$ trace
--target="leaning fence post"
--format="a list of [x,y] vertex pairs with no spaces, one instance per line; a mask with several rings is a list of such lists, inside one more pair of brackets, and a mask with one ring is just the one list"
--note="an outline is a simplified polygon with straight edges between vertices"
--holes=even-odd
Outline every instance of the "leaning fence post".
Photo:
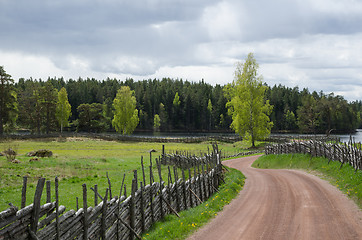
[[182,184],[183,196],[184,206],[183,210],[185,210],[189,207],[187,207],[187,202],[186,187],[186,182],[184,169],[182,169]]
[[44,188],[45,178],[39,178],[34,197],[33,210],[30,222],[30,231],[36,234],[37,229],[38,225],[39,216],[40,210],[41,199],[43,188]]
[[94,206],[97,206],[98,204],[98,186],[96,183],[94,186],[94,195],[95,193],[94,200]]
[[146,185],[146,180],[144,166],[143,160],[143,156],[141,156],[141,164],[143,176],[143,181],[145,187]]
[[108,172],[106,172],[107,180],[108,178],[109,191],[110,199],[112,199],[111,183],[110,179],[108,175]]

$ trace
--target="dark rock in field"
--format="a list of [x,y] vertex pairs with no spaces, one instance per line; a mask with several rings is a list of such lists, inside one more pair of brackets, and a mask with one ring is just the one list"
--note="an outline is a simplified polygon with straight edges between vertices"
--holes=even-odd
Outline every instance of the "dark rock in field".
[[39,161],[39,158],[35,157],[34,157],[30,159],[29,162]]
[[26,155],[26,156],[31,157],[32,157],[36,156],[36,152],[34,151],[30,151],[32,152],[28,152]]
[[45,149],[39,149],[41,150],[37,150],[35,155],[33,156],[42,157],[51,157],[53,155],[52,151]]
[[15,163],[17,163],[15,164],[21,163],[18,159],[15,159],[10,162]]

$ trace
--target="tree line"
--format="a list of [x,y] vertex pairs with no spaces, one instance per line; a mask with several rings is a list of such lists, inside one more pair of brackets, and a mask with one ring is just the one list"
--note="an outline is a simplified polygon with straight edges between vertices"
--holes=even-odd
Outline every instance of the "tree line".
[[[64,129],[68,131],[99,132],[119,130],[127,135],[134,126],[136,130],[149,131],[182,131],[186,132],[205,131],[229,131],[233,119],[226,105],[228,101],[227,86],[207,84],[204,80],[193,82],[167,78],[136,81],[132,79],[121,80],[108,78],[104,80],[98,80],[93,78],[79,79],[48,78],[47,80],[22,78],[15,82],[0,65],[0,133],[24,129],[36,133],[48,133]],[[265,84],[265,96],[271,106],[270,119],[273,123],[272,131],[284,131],[312,133],[349,132],[362,127],[362,101],[349,102],[339,95],[310,92],[305,88],[301,90],[297,87],[291,88],[280,85],[271,87]],[[117,94],[123,86],[128,86],[134,98],[132,111],[128,113],[134,125],[126,127],[116,121],[121,120],[121,116],[118,110],[125,104],[115,101]],[[69,119],[60,121],[59,101],[61,92],[66,93],[69,105]],[[114,118],[117,113],[119,117]]]

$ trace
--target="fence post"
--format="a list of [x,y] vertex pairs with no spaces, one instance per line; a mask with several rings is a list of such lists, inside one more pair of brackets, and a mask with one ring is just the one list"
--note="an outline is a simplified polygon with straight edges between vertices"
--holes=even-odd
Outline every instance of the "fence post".
[[144,202],[144,185],[141,181],[140,184],[140,190],[141,188],[140,197],[140,203],[141,219],[141,225],[142,233],[145,232],[145,219]]
[[151,226],[155,221],[154,217],[153,200],[153,191],[154,193],[153,186],[154,181],[153,177],[152,166],[149,166],[150,170],[150,196],[149,203],[150,201],[150,206],[151,222]]
[[46,203],[50,203],[51,201],[51,184],[50,180],[47,180],[46,183],[46,197],[47,195],[46,199]]
[[88,239],[88,220],[87,207],[88,209],[87,202],[87,189],[86,184],[82,184],[83,190],[83,239],[86,240]]
[[176,200],[176,211],[179,212],[180,212],[181,208],[180,200],[180,196],[178,186],[178,178],[177,169],[174,165],[174,174],[175,184]]
[[106,239],[106,223],[107,207],[107,203],[108,193],[109,189],[106,189],[106,193],[104,198],[103,199],[102,211],[101,222],[101,239],[104,240]]
[[108,172],[106,172],[106,176],[108,181],[109,189],[110,200],[111,199],[112,199],[111,182],[110,179],[108,175]]
[[34,197],[33,210],[30,222],[30,231],[36,234],[37,229],[38,225],[39,216],[40,210],[41,199],[43,188],[44,188],[45,178],[40,178],[38,181]]
[[25,207],[26,205],[26,196],[27,180],[27,176],[24,176],[23,179],[22,195],[21,205],[21,209]]
[[94,198],[94,206],[97,206],[98,204],[98,186],[96,183],[94,186],[94,195],[95,193]]
[[186,210],[188,208],[187,205],[187,197],[186,190],[186,186],[185,173],[183,168],[182,171],[182,181],[183,197],[184,205],[183,210]]
[[55,205],[56,203],[55,207],[56,213],[56,239],[59,240],[60,238],[60,230],[59,226],[60,228],[59,217],[59,200],[58,183],[58,177],[55,177],[55,196],[56,200]]
[[143,183],[145,187],[146,185],[146,180],[144,166],[143,160],[143,156],[141,156],[141,164],[143,176]]
[[191,209],[193,207],[193,203],[191,191],[192,189],[191,190],[192,186],[192,179],[191,170],[190,168],[188,169],[189,175],[189,191],[190,205]]
[[[135,224],[135,194],[137,187],[137,179],[133,178],[132,181],[131,197],[130,200],[130,228],[134,230]],[[133,231],[130,231],[130,240],[133,240],[134,236],[134,235]]]

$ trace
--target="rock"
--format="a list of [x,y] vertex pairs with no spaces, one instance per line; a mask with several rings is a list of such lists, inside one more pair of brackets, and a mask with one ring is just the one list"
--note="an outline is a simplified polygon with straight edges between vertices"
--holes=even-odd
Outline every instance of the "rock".
[[37,150],[35,156],[40,157],[51,157],[53,155],[52,151],[45,149],[40,149],[42,150]]
[[18,159],[15,159],[10,162],[15,163],[17,163],[15,164],[21,163]]

